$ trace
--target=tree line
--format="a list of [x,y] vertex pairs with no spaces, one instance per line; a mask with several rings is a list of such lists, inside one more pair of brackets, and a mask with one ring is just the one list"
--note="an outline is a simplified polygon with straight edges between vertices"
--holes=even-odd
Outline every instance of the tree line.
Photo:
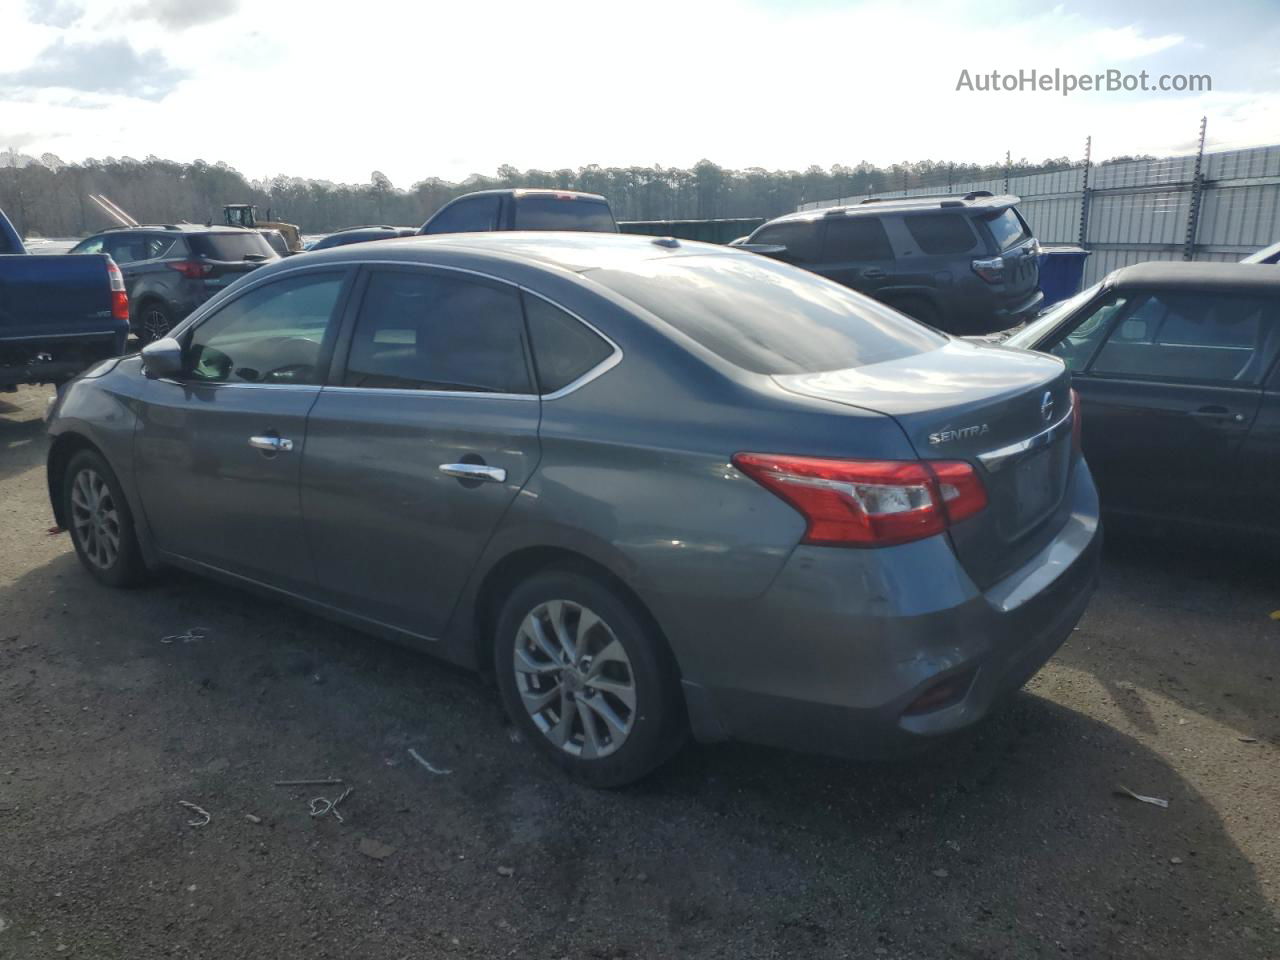
[[225,163],[200,160],[185,163],[149,157],[142,161],[127,157],[66,163],[52,153],[33,158],[11,150],[0,153],[0,206],[25,236],[81,236],[112,224],[89,198],[89,194],[104,194],[142,223],[221,221],[223,203],[257,203],[262,220],[269,209],[275,218],[298,224],[304,233],[322,233],[361,224],[419,225],[446,201],[469,191],[500,187],[542,187],[598,193],[609,199],[618,220],[642,220],[770,217],[794,210],[802,202],[923,187],[947,188],[948,184],[1064,169],[1074,165],[1066,158],[983,165],[927,161],[880,166],[865,163],[791,171],[758,168],[728,169],[704,159],[688,169],[657,166],[604,167],[592,164],[574,169],[523,170],[503,164],[493,176],[473,175],[458,183],[432,176],[400,189],[378,170],[362,185],[280,175],[268,180],[251,180]]

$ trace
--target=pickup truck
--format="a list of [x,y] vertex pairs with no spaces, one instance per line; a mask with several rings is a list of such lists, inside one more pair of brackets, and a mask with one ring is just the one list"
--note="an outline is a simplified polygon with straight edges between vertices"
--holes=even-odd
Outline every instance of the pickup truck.
[[6,216],[0,210],[0,391],[13,392],[19,384],[63,383],[102,359],[123,355],[127,344],[129,308],[121,272],[109,256],[103,254],[80,256],[27,254],[21,238]]

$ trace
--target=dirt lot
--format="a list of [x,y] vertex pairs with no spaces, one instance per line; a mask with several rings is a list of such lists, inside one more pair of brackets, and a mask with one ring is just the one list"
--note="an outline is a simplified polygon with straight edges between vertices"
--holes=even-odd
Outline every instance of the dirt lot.
[[[79,567],[66,536],[46,536],[41,389],[0,396],[0,956],[116,958],[694,957],[1084,958],[1280,958],[1280,624],[1267,615],[1280,606],[1276,561],[1227,551],[1111,540],[1102,590],[1069,644],[1012,705],[973,734],[911,765],[867,766],[735,746],[688,749],[642,786],[606,794],[570,785],[512,738],[491,690],[479,679],[279,605],[184,575],[129,593],[99,588]],[[354,789],[335,817],[309,817],[307,801],[335,789],[273,787],[276,779],[339,775]],[[1113,795],[1117,784],[1169,800],[1168,810]],[[213,821],[193,828],[180,799],[203,806]],[[208,629],[204,640],[161,642],[196,625]],[[410,746],[449,775],[433,775],[408,756]]]

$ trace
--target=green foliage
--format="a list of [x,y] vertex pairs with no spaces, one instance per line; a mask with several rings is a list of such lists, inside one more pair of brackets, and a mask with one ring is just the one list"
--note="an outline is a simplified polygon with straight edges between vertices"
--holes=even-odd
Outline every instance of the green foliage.
[[[948,184],[1005,176],[1004,165],[952,164],[930,161],[894,164],[886,169],[862,162],[856,166],[810,167],[804,171],[771,171],[756,167],[733,171],[704,159],[690,169],[634,166],[522,171],[504,163],[493,176],[473,175],[458,184],[432,176],[401,190],[385,174],[375,170],[366,184],[344,184],[279,175],[269,180],[251,181],[223,162],[178,163],[149,156],[142,161],[126,157],[67,164],[51,153],[36,159],[11,151],[0,154],[0,203],[21,231],[32,236],[76,236],[111,225],[87,196],[103,193],[141,222],[221,222],[224,202],[256,203],[260,216],[297,223],[305,233],[322,233],[359,224],[419,225],[444,202],[469,191],[500,187],[538,187],[579,190],[606,195],[619,220],[700,219],[775,216],[795,209],[801,202],[922,187],[946,188]],[[1014,176],[1072,166],[1065,157],[1032,164],[1025,160],[1013,164],[1007,173]]]

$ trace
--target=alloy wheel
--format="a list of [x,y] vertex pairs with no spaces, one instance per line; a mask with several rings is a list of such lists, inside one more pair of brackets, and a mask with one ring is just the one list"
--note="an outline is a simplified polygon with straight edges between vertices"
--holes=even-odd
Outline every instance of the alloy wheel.
[[552,743],[572,756],[587,760],[606,757],[622,747],[635,725],[636,687],[631,662],[612,629],[591,609],[568,600],[551,600],[538,605],[524,617],[515,639],[514,671],[521,702],[537,727]]
[[71,502],[73,532],[86,558],[99,569],[108,570],[115,564],[120,552],[121,538],[120,515],[109,486],[97,471],[87,467],[77,472],[72,482],[70,498]]
[[166,336],[170,329],[169,319],[163,311],[157,308],[148,308],[143,315],[143,330],[148,342],[153,342]]

